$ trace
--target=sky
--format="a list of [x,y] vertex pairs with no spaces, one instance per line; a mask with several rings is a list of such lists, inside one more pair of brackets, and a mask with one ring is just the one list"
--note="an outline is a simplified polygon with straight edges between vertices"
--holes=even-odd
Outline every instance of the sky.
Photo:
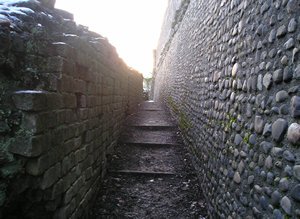
[[77,23],[88,26],[90,30],[98,33],[107,38],[112,45],[115,46],[119,55],[127,64],[129,66],[143,73],[144,77],[150,77],[153,67],[153,51],[157,46],[158,41],[168,0],[83,0],[56,0],[56,4],[55,7],[66,10],[74,14],[74,18]]

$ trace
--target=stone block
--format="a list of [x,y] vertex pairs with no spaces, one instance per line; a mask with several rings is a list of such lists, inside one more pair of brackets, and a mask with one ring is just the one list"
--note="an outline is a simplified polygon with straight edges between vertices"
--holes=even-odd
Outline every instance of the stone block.
[[46,169],[49,168],[50,165],[49,158],[48,154],[44,154],[46,155],[42,155],[42,156],[35,159],[29,159],[26,165],[26,172],[31,175],[36,176],[43,174]]
[[41,185],[41,189],[45,190],[46,189],[53,185],[54,183],[58,181],[58,180],[61,176],[61,165],[62,164],[58,163],[48,169],[44,174],[42,180]]
[[45,110],[47,107],[47,93],[43,91],[27,90],[23,90],[25,91],[18,91],[13,93],[12,98],[17,109],[23,110],[26,111],[38,111]]
[[64,107],[67,108],[76,108],[77,104],[77,99],[75,94],[66,94],[66,93],[62,95],[63,99]]
[[68,58],[73,57],[73,53],[74,53],[73,49],[74,48],[69,45],[63,42],[56,42],[52,43],[52,54],[55,56],[60,56],[66,58]]
[[25,130],[33,134],[37,134],[42,132],[46,130],[48,125],[45,121],[45,116],[44,118],[45,113],[38,114],[28,113],[24,113],[24,117],[23,122]]
[[40,155],[44,152],[50,147],[49,142],[49,136],[47,135],[41,135],[35,136],[27,135],[21,136],[21,135],[16,137],[12,143],[8,146],[8,151],[14,154],[16,154],[27,157],[36,157]]

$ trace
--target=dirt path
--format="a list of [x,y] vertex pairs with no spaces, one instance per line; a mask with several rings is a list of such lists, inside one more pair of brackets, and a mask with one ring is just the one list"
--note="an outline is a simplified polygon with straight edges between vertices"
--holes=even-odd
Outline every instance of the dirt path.
[[114,153],[110,158],[108,173],[104,181],[100,186],[100,193],[90,214],[90,218],[180,218],[194,218],[196,219],[205,218],[206,214],[206,209],[196,176],[190,161],[189,155],[185,147],[178,136],[178,131],[175,124],[160,104],[153,102],[144,102],[140,107],[138,112],[130,116],[127,122],[127,126]]

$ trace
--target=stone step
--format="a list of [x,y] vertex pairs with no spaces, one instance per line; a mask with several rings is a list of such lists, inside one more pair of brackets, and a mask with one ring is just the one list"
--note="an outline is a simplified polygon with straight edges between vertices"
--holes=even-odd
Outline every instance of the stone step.
[[178,174],[171,172],[162,172],[154,171],[156,172],[150,171],[144,171],[128,170],[108,170],[109,173],[120,174],[137,175],[148,175],[156,177],[165,176],[174,176]]
[[141,103],[138,110],[145,111],[164,111],[164,106],[163,108],[162,104],[155,102],[151,101],[148,101]]
[[126,170],[144,172],[175,172],[182,169],[182,163],[178,159],[178,147],[171,147],[167,145],[160,147],[141,147],[141,145],[129,144],[118,145],[115,151],[115,155],[112,158],[112,162],[114,167],[113,171],[122,170]]
[[168,114],[164,111],[140,111],[136,113],[129,116],[126,125],[129,126],[144,126],[149,127],[147,126],[160,127],[162,126],[165,127],[167,126],[174,127],[177,125],[171,119]]
[[140,127],[127,127],[125,132],[121,135],[120,140],[121,143],[139,144],[160,145],[178,145],[179,137],[176,133],[176,130],[171,130],[165,129],[167,130],[161,129],[156,129],[152,130],[150,129],[146,130],[144,129],[140,129]]

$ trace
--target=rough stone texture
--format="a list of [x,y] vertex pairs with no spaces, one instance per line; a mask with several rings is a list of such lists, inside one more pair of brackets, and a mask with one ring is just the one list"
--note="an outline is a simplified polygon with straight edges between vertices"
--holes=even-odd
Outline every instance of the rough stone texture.
[[101,181],[106,171],[106,156],[114,147],[118,139],[126,117],[142,100],[142,75],[129,68],[118,56],[114,47],[104,38],[100,35],[89,31],[87,27],[76,24],[73,20],[73,15],[67,12],[53,8],[55,0],[43,0],[41,4],[36,1],[0,1],[0,174],[0,218],[84,218],[98,190],[97,184]]
[[277,119],[272,125],[272,135],[273,139],[277,142],[281,141],[283,137],[288,126],[288,124],[286,120],[282,119]]
[[[156,72],[153,82],[154,91],[153,98],[166,103],[181,125],[183,135],[193,155],[193,161],[199,175],[199,180],[206,196],[210,218],[274,218],[280,218],[287,214],[293,218],[298,218],[300,203],[291,194],[300,177],[299,158],[299,147],[286,132],[293,122],[299,124],[299,81],[300,75],[299,52],[300,33],[299,26],[299,16],[300,12],[299,1],[275,0],[258,1],[254,0],[186,1],[182,0],[182,6],[177,11],[169,7],[166,16],[177,14],[173,20],[166,20],[163,28],[169,29],[163,31],[156,55]],[[166,31],[174,32],[172,35],[164,35]],[[175,4],[175,1],[170,1],[170,6]],[[292,125],[290,135],[295,130]],[[280,181],[283,191],[279,188]]]
[[293,144],[300,145],[300,125],[296,123],[292,123],[288,129],[288,134],[287,136],[289,141]]

